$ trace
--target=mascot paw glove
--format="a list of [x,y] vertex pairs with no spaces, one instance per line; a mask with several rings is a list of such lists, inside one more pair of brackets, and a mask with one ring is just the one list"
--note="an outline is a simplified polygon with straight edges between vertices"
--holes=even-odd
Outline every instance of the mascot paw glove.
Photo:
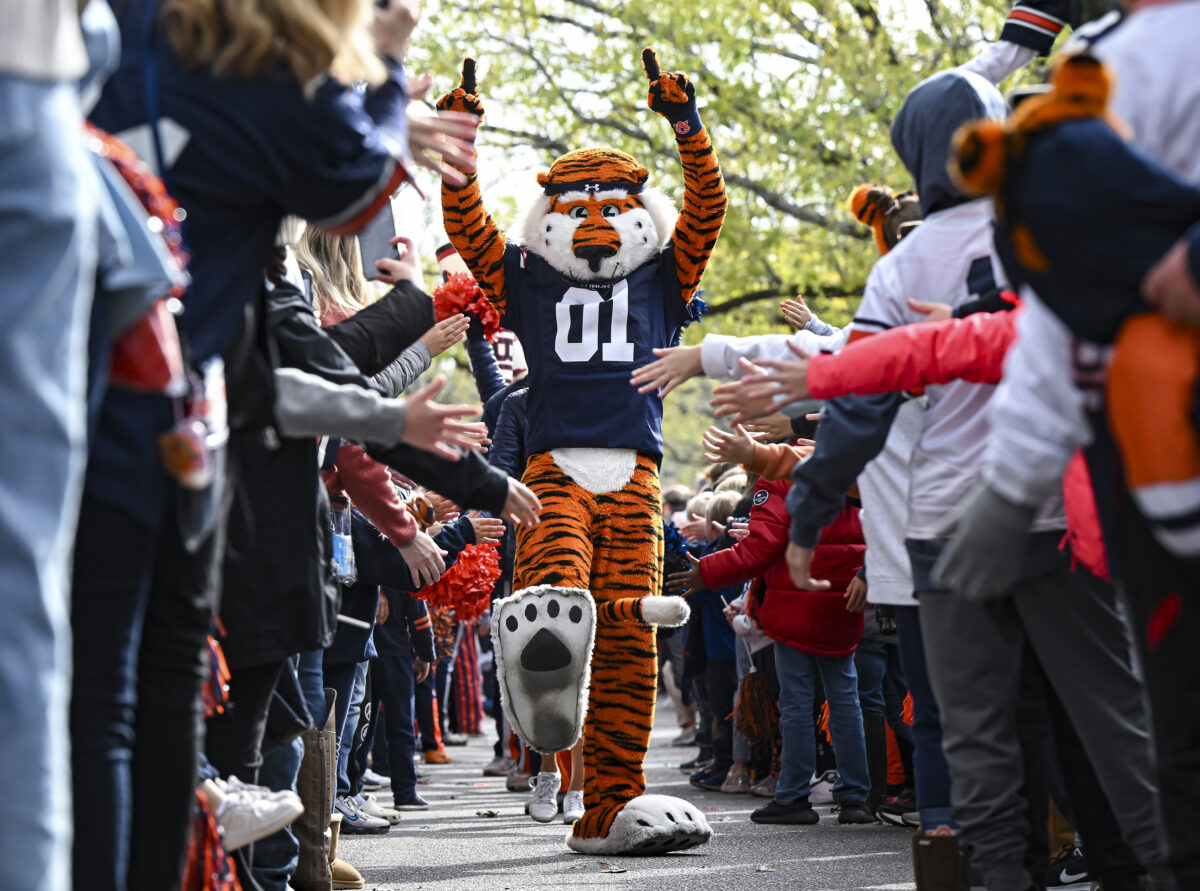
[[455,89],[439,98],[436,104],[437,110],[444,110],[466,112],[482,117],[485,112],[477,91],[476,74],[476,61],[472,58],[468,57],[463,60],[461,80],[459,86]]
[[653,49],[648,47],[642,53],[643,66],[650,83],[648,102],[650,108],[668,120],[679,138],[689,136],[699,131],[702,127],[696,105],[694,85],[686,75],[673,72],[662,73]]

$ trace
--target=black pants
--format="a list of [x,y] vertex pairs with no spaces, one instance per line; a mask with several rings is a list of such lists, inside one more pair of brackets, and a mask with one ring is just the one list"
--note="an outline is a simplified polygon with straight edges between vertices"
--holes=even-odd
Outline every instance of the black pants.
[[737,690],[737,671],[735,662],[710,658],[705,669],[705,679],[709,705],[712,715],[712,745],[715,762],[714,769],[728,769],[732,764],[733,721],[731,715]]
[[180,887],[203,733],[203,712],[200,691],[208,672],[206,642],[218,593],[224,540],[223,519],[193,554],[184,548],[175,520],[175,495],[164,506],[161,528],[153,531],[125,512],[91,497],[84,497],[76,541],[72,605],[74,666],[71,709],[72,766],[76,832],[74,846],[74,887],[80,891],[115,889],[167,891]]
[[379,657],[374,667],[377,672],[377,682],[375,686],[381,693],[383,702],[383,726],[375,732],[386,734],[392,793],[396,800],[401,802],[412,797],[415,792],[416,774],[413,759],[417,742],[414,730],[414,709],[415,679],[413,671],[414,652],[407,635],[386,624],[377,627],[375,637]]
[[206,753],[211,763],[225,776],[235,776],[248,783],[257,784],[258,770],[262,763],[262,743],[273,694],[284,663],[280,660],[266,665],[239,668],[231,670],[230,689],[231,707],[223,714],[214,716],[207,723]]

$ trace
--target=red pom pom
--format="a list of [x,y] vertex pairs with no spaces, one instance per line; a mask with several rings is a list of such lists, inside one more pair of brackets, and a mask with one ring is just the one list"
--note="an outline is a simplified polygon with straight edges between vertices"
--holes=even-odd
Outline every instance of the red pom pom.
[[421,589],[416,595],[426,601],[432,609],[453,610],[458,621],[470,621],[479,617],[489,606],[491,592],[500,576],[500,568],[497,549],[494,545],[468,545],[459,555],[457,560],[438,581]]
[[491,342],[500,327],[500,316],[485,296],[473,277],[466,273],[456,273],[432,292],[436,320],[440,322],[456,314],[461,313],[478,317],[483,325],[485,337]]

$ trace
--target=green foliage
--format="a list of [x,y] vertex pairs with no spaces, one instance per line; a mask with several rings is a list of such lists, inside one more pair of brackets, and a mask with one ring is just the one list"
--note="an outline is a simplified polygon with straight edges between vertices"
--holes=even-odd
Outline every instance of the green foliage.
[[[512,225],[520,199],[531,195],[534,174],[568,149],[607,144],[626,150],[651,170],[651,183],[678,197],[683,187],[671,128],[646,107],[647,83],[639,61],[642,47],[654,46],[663,69],[684,71],[696,82],[697,96],[726,178],[730,201],[726,223],[703,284],[712,311],[687,337],[694,343],[705,329],[738,335],[783,330],[778,301],[800,292],[823,319],[841,325],[849,321],[877,252],[871,239],[844,207],[852,189],[863,182],[883,182],[903,191],[912,183],[889,147],[888,128],[907,90],[929,74],[968,60],[982,41],[997,34],[1007,6],[1002,0],[809,0],[695,0],[677,5],[606,0],[445,0],[428,12],[411,55],[412,70],[432,69],[439,74],[438,92],[453,87],[463,55],[478,59],[480,92],[487,114],[480,140],[480,174],[489,206],[502,226]],[[668,396],[666,477],[688,481],[700,462],[698,435],[705,424],[707,381]]]

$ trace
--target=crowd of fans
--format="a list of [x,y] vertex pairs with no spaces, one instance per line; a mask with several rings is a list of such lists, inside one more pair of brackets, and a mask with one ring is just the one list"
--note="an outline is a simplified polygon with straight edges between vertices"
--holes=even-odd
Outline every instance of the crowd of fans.
[[[417,103],[432,83],[403,76],[417,4],[305,0],[0,0],[0,242],[0,381],[9,429],[0,444],[0,568],[10,609],[0,628],[0,677],[7,711],[0,785],[10,803],[0,833],[0,885],[54,889],[363,888],[363,877],[336,853],[340,832],[386,833],[406,810],[424,810],[415,764],[444,765],[467,738],[496,735],[487,774],[528,795],[531,819],[571,823],[583,813],[582,745],[551,758],[525,748],[503,719],[488,637],[489,603],[512,592],[515,528],[538,523],[539,501],[523,484],[526,382],[519,347],[476,307],[427,294],[414,241],[397,236],[393,258],[364,257],[356,234],[422,164],[454,183],[472,163],[477,120]],[[690,784],[720,793],[762,796],[755,824],[815,824],[828,804],[838,823],[909,826],[917,888],[1019,891],[1094,881],[1105,891],[1200,888],[1200,662],[1193,653],[1199,595],[1200,81],[1194,72],[1199,0],[1134,0],[1107,15],[1072,0],[1020,0],[997,39],[967,64],[930,76],[907,94],[891,126],[892,145],[916,188],[865,185],[847,198],[881,252],[851,326],[827,325],[798,298],[782,304],[791,332],[745,338],[715,334],[630,367],[631,386],[664,396],[697,374],[720,380],[703,449],[712,467],[695,485],[664,488],[664,591],[688,598],[688,624],[657,632],[662,691],[673,699]],[[483,409],[434,402],[445,381],[417,383],[439,354],[464,342]],[[1001,93],[1005,80],[1051,47],[1068,24],[1076,29],[1047,88]],[[437,254],[448,282],[461,270],[449,248]]]

